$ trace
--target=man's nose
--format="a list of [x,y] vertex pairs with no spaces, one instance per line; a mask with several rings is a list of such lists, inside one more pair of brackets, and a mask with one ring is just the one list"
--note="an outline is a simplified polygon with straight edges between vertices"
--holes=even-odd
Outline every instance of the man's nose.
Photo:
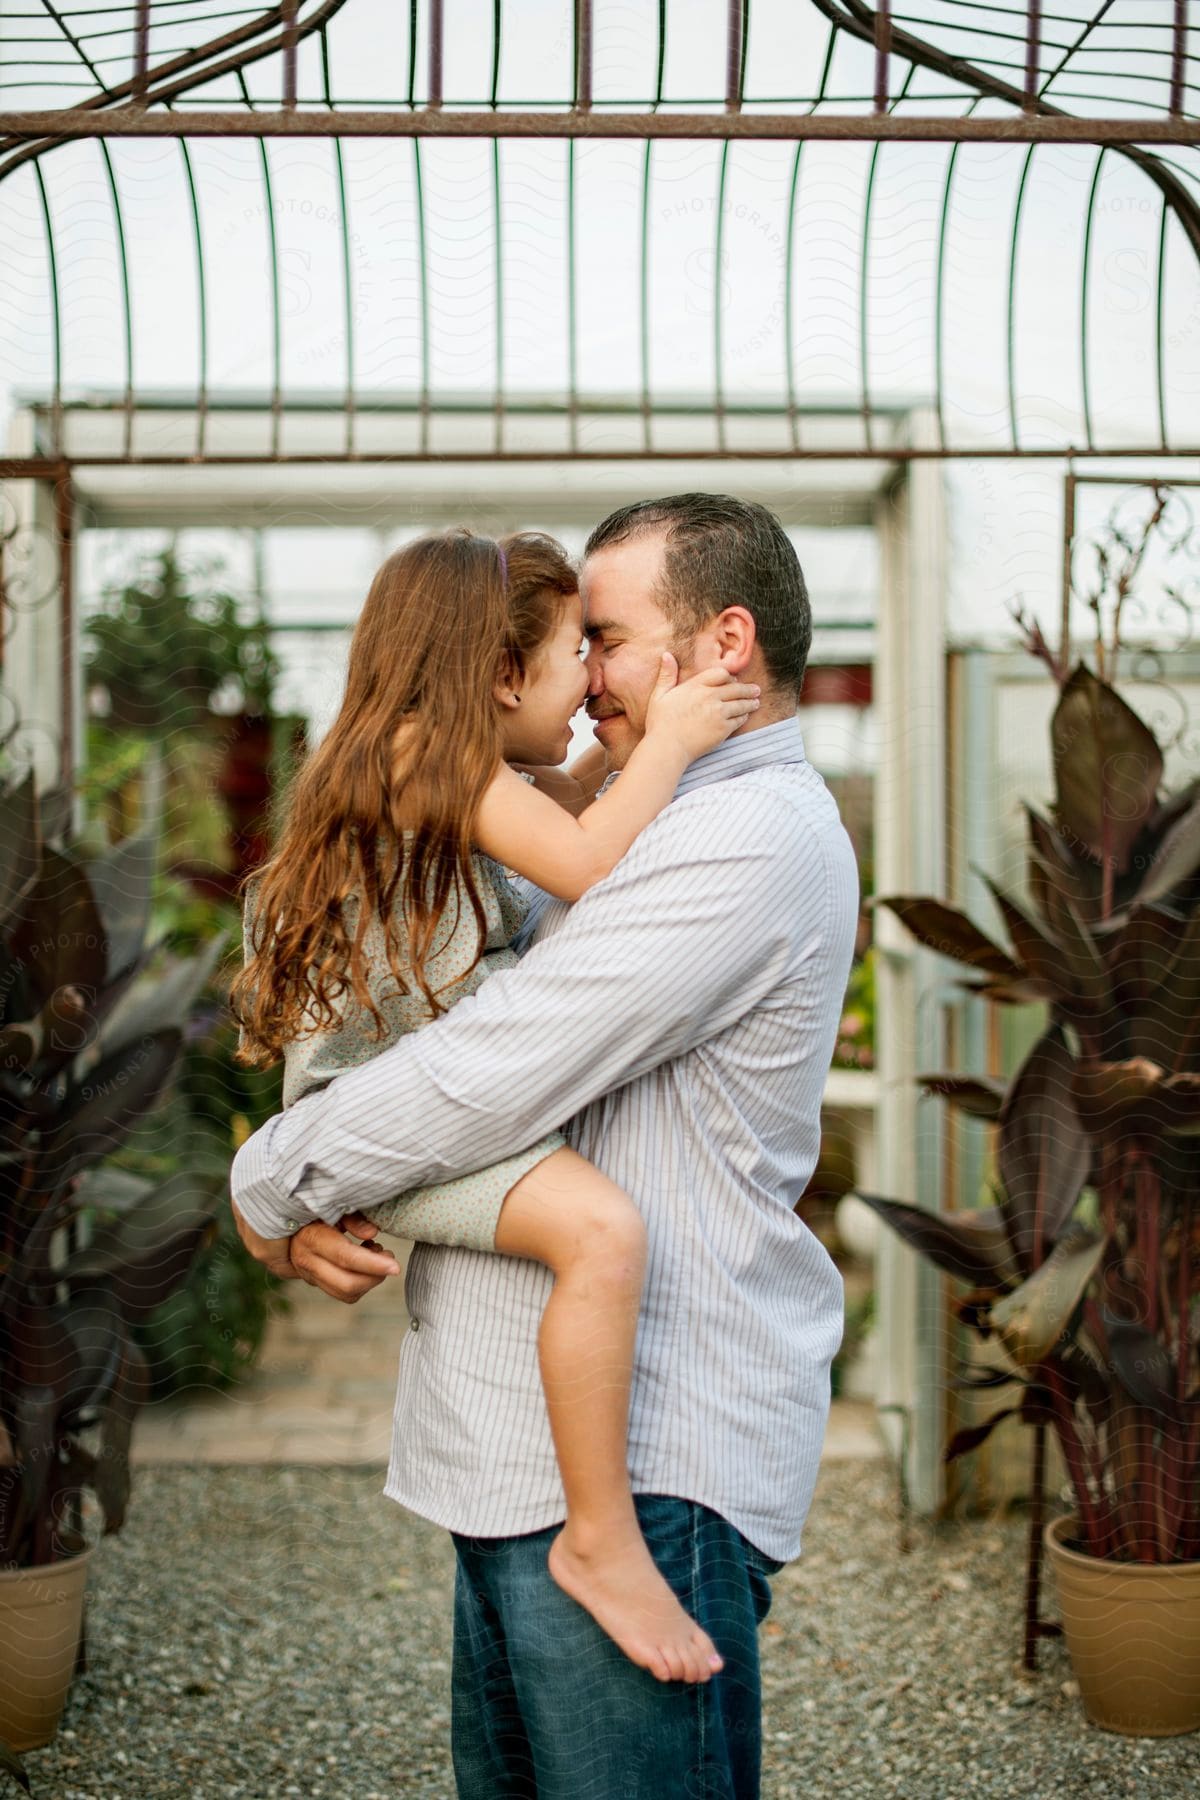
[[588,695],[592,698],[598,698],[604,691],[604,685],[599,648],[594,645],[590,648],[586,661],[586,665],[588,677]]

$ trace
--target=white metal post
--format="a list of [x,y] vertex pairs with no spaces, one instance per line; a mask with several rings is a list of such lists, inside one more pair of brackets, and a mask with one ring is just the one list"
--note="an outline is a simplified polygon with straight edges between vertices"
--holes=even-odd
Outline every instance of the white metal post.
[[[61,519],[54,484],[45,480],[5,481],[0,512],[5,596],[3,664],[0,687],[3,697],[0,733],[17,727],[6,747],[14,764],[32,767],[40,790],[46,790],[74,777],[74,767],[65,766],[64,749],[73,745],[72,762],[81,754],[82,694],[77,620],[71,619],[72,644],[64,647],[64,631],[73,585],[73,534],[60,538]],[[30,412],[18,412],[12,421],[8,446],[13,456],[35,455],[35,420]]]
[[[878,505],[882,581],[875,670],[881,753],[876,785],[876,885],[878,894],[945,894],[945,649],[946,537],[942,472],[936,461],[910,463]],[[878,1159],[880,1188],[885,1194],[936,1209],[942,1201],[942,1128],[936,1107],[920,1105],[915,1077],[941,1067],[944,1049],[940,992],[945,978],[933,954],[919,949],[891,915],[876,913],[879,1043]],[[912,1504],[921,1512],[934,1512],[943,1500],[944,1324],[940,1278],[886,1230],[879,1235],[877,1278],[881,1423],[896,1454],[907,1445],[906,1476]],[[928,441],[934,421],[920,412],[911,418],[914,442]]]

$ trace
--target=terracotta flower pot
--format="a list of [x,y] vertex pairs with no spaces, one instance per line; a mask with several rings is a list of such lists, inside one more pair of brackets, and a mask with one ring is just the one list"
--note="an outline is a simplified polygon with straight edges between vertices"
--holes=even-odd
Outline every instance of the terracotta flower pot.
[[1054,1572],[1065,1639],[1088,1718],[1105,1729],[1137,1736],[1173,1736],[1200,1729],[1200,1562],[1157,1565],[1102,1560],[1068,1547],[1078,1525],[1071,1515],[1050,1521],[1043,1536]]
[[0,1569],[0,1737],[20,1752],[50,1743],[57,1729],[73,1675],[80,1637],[86,1575],[93,1547],[59,1563],[30,1568]]

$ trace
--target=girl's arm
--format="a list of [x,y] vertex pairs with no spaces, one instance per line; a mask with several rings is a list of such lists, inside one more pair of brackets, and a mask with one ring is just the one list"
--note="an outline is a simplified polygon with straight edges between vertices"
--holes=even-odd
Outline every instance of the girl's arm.
[[647,714],[647,733],[630,758],[618,782],[576,818],[503,764],[482,798],[474,838],[484,852],[558,898],[573,901],[610,873],[640,832],[668,804],[685,769],[694,759],[720,744],[758,706],[758,687],[736,682],[720,664],[677,686],[674,658],[667,657]]
[[591,804],[608,773],[606,757],[602,746],[594,743],[567,768],[514,764],[510,766],[531,777],[537,789],[576,817]]

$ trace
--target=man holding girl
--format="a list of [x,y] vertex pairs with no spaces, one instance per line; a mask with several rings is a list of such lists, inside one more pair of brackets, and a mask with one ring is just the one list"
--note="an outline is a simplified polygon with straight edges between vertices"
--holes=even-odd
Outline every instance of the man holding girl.
[[[594,766],[575,785],[544,781],[576,826],[605,840],[577,899],[553,867],[523,926],[523,951],[437,1018],[293,1103],[239,1152],[232,1187],[242,1235],[264,1262],[352,1302],[397,1268],[369,1219],[403,1194],[432,1205],[540,1148],[543,1178],[561,1141],[638,1210],[642,1250],[625,1273],[641,1291],[628,1377],[618,1339],[571,1392],[568,1355],[550,1385],[538,1338],[559,1269],[535,1247],[504,1252],[502,1222],[487,1243],[444,1234],[417,1243],[408,1270],[412,1330],[401,1358],[394,1442],[385,1493],[453,1531],[457,1556],[452,1747],[463,1800],[708,1796],[744,1800],[758,1792],[760,1716],[756,1631],[770,1603],[768,1576],[799,1551],[828,1411],[829,1366],[842,1330],[842,1284],[827,1254],[793,1212],[817,1158],[820,1106],[851,957],[858,905],[853,853],[826,787],[805,759],[796,707],[812,630],[807,593],[791,542],[766,509],[723,496],[683,495],[621,509],[592,532],[581,570],[587,705],[612,783],[589,805]],[[637,1594],[573,1588],[552,1565],[569,1498],[555,1414],[604,1412],[605,1367],[627,1408],[627,1468],[640,1539],[681,1614],[676,1619],[646,1583],[647,1625],[635,1618]],[[548,677],[509,667],[492,700],[515,714]],[[476,807],[470,842],[510,863],[511,823],[497,832]],[[571,1218],[571,1172],[541,1196],[547,1218]],[[542,744],[502,730],[501,759],[523,765]],[[647,1629],[673,1664],[664,1672],[645,1651]],[[421,731],[433,691],[410,714]]]

